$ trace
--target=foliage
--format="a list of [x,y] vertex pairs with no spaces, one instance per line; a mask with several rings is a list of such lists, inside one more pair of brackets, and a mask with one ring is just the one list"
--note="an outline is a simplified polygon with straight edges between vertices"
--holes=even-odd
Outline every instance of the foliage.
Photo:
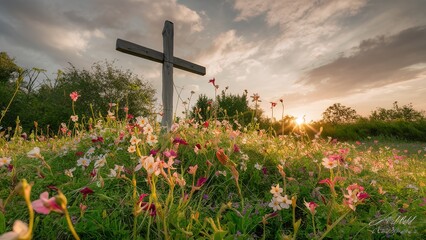
[[0,84],[4,85],[2,84],[9,82],[9,80],[16,78],[19,70],[19,66],[17,66],[14,59],[9,57],[9,55],[5,52],[0,52]]
[[[64,71],[58,71],[58,77],[54,80],[45,79],[44,81],[38,80],[40,73],[44,74],[44,70],[36,68],[29,69],[24,71],[25,79],[15,99],[10,108],[15,110],[8,113],[2,123],[3,127],[14,127],[18,116],[21,120],[21,125],[26,132],[35,129],[34,120],[39,128],[45,132],[57,132],[61,123],[68,123],[72,114],[69,94],[75,91],[84,97],[74,110],[80,113],[80,118],[83,118],[86,123],[97,116],[101,113],[118,112],[120,117],[126,116],[126,109],[132,109],[131,113],[136,115],[149,114],[153,113],[153,106],[155,90],[146,82],[142,80],[128,70],[125,71],[114,66],[113,63],[106,62],[93,64],[91,70],[82,70],[78,69],[72,65]],[[14,84],[9,84],[0,86],[0,93],[2,93],[1,106],[6,106],[7,102],[12,96]]]
[[407,105],[399,106],[397,101],[396,100],[393,104],[393,108],[391,109],[379,108],[376,110],[372,111],[370,118],[371,120],[382,121],[392,121],[396,120],[403,121],[416,121],[425,120],[425,113],[422,111],[418,111],[414,109],[411,103]]
[[[205,120],[215,124],[199,124],[191,119],[185,119],[173,125],[171,132],[160,134],[160,125],[143,117],[133,119],[121,118],[116,113],[94,119],[97,125],[90,129],[82,129],[83,122],[76,122],[65,126],[73,135],[59,135],[50,139],[39,136],[26,140],[16,135],[7,142],[0,139],[0,217],[5,221],[0,228],[1,232],[10,231],[16,219],[29,223],[27,233],[38,239],[100,239],[320,239],[331,238],[360,239],[405,238],[415,239],[421,237],[426,230],[422,220],[426,204],[424,171],[418,171],[426,168],[424,144],[413,146],[413,151],[390,147],[376,142],[372,144],[360,141],[354,144],[305,135],[304,126],[299,126],[298,134],[275,137],[264,130],[239,127],[234,130],[229,120],[217,121],[211,118]],[[85,97],[81,96],[75,101],[68,99],[76,109]],[[34,184],[26,185],[19,179],[26,179]],[[32,215],[30,205],[37,211],[43,210]],[[22,191],[23,186],[30,187],[30,191]],[[53,199],[42,199],[48,193]],[[395,220],[405,218],[404,224]]]
[[339,103],[336,103],[331,106],[330,106],[323,112],[322,117],[322,121],[326,123],[338,124],[339,123],[345,123],[354,122],[357,118],[358,120],[359,116],[354,109],[345,106]]

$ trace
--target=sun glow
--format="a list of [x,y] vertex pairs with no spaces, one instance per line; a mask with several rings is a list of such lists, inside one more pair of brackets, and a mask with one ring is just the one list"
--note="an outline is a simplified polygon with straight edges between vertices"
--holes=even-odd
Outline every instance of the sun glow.
[[305,121],[303,117],[297,117],[295,120],[296,124],[298,125],[302,125]]

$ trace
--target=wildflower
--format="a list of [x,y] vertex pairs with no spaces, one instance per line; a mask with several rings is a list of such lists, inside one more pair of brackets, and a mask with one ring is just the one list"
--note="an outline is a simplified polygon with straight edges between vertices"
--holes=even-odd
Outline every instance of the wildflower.
[[66,169],[65,171],[65,175],[72,178],[73,177],[73,173],[76,169],[77,168],[72,168],[70,169]]
[[83,194],[83,200],[85,199],[87,195],[92,194],[95,192],[91,189],[87,187],[84,187],[84,188],[79,191],[79,192]]
[[233,150],[235,153],[239,153],[240,151],[240,149],[238,145],[236,144],[234,144],[233,149]]
[[91,149],[90,147],[86,153],[88,155],[90,155],[94,153],[95,152],[95,148],[93,147],[91,147]]
[[130,140],[131,145],[137,145],[140,141],[141,143],[141,139],[139,139],[135,136],[132,136]]
[[253,166],[258,170],[261,170],[263,167],[261,164],[257,163]]
[[283,198],[281,195],[277,195],[279,196],[274,196],[268,206],[273,208],[274,211],[277,211],[283,209],[287,209],[289,208],[291,203],[293,203],[288,198],[286,194]]
[[333,159],[326,157],[328,158],[323,158],[322,160],[322,164],[325,168],[329,169],[333,169],[334,168],[337,166],[337,161],[334,161]]
[[132,145],[128,147],[127,150],[129,153],[137,152],[136,151],[136,147],[133,145]]
[[158,141],[157,136],[153,134],[148,134],[147,137],[147,143],[152,146],[153,145],[157,143]]
[[136,118],[136,124],[140,126],[140,127],[144,127],[148,122],[148,119],[141,116],[137,117]]
[[77,160],[77,166],[82,166],[83,168],[87,168],[91,162],[91,160],[85,157],[83,157]]
[[242,154],[241,156],[241,160],[245,161],[249,160],[249,156],[246,154]]
[[188,145],[188,144],[185,140],[178,137],[176,138],[174,138],[173,143],[174,144],[179,144],[177,145],[181,144],[184,145]]
[[201,145],[200,144],[196,144],[194,147],[194,151],[197,155],[200,149],[201,149]]
[[6,166],[10,164],[11,160],[11,158],[9,157],[1,157],[0,160],[0,167],[2,167],[3,165],[7,165]]
[[173,157],[173,158],[177,157],[177,153],[173,150],[167,150],[163,152],[163,154],[166,158],[170,158]]
[[148,123],[143,127],[143,132],[146,134],[152,134],[154,131],[153,127]]
[[226,154],[225,154],[223,149],[219,149],[216,153],[216,156],[221,163],[223,165],[227,165],[229,161],[229,159]]
[[32,158],[42,158],[41,154],[40,153],[40,148],[38,147],[34,147],[32,150],[27,153],[27,157]]
[[160,174],[160,170],[158,166],[159,165],[159,161],[155,161],[153,157],[151,155],[143,159],[143,166],[149,175],[150,175],[154,174],[158,176]]
[[174,172],[172,176],[174,177],[174,179],[178,184],[178,185],[182,187],[186,185],[186,182],[184,178],[180,176],[177,172]]
[[306,202],[305,200],[304,204],[308,209],[311,213],[313,216],[316,212],[315,208],[319,206],[319,205],[312,201],[310,202]]
[[48,214],[52,211],[59,213],[63,213],[63,211],[61,207],[57,204],[56,199],[57,198],[53,197],[49,198],[49,194],[47,191],[40,194],[40,199],[33,201],[32,204],[33,207],[36,212],[39,213],[47,215]]
[[253,99],[252,102],[261,102],[260,97],[256,92],[255,94],[254,94],[251,96],[249,96]]
[[26,236],[29,229],[27,224],[19,220],[16,220],[13,225],[12,231],[4,233],[5,234],[0,235],[0,239],[4,240],[8,239],[12,240],[19,239],[24,239]]
[[78,115],[71,115],[71,119],[73,122],[77,122],[79,118]]
[[156,209],[155,204],[147,202],[143,202],[143,199],[149,194],[144,194],[140,195],[138,203],[138,209],[136,210],[136,214],[139,214],[142,210],[147,211],[149,211],[151,217],[152,215],[152,217],[156,216]]
[[97,168],[103,167],[106,163],[106,160],[105,155],[99,155],[99,159],[95,162],[94,167],[94,168],[98,169]]
[[197,180],[196,187],[200,187],[205,184],[205,183],[207,180],[207,178],[205,177],[201,177]]
[[369,198],[369,195],[365,192],[364,191],[364,187],[361,186],[356,183],[351,185],[346,188],[347,192],[347,194],[344,194],[345,199],[344,202],[348,207],[355,211],[356,205],[362,202],[363,202],[364,199]]
[[195,175],[198,168],[198,165],[194,165],[196,166],[189,166],[189,168],[188,173],[192,175]]
[[333,180],[333,181],[328,178],[324,179],[319,181],[319,184],[327,184],[329,187],[334,189],[335,183],[338,181],[344,181],[345,179],[346,178],[339,177],[335,177]]
[[273,108],[278,104],[275,102],[270,102],[271,104],[271,108]]
[[80,97],[79,93],[78,95],[78,92],[75,91],[71,93],[70,96],[73,102],[76,102],[79,96]]
[[283,189],[279,187],[279,184],[275,185],[277,186],[272,186],[270,192],[275,196],[279,196],[283,191]]

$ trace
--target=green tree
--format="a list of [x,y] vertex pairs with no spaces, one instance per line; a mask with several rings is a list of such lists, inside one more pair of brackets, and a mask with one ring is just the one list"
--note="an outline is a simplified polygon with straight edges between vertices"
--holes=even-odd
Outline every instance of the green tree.
[[414,109],[411,103],[407,105],[399,106],[397,101],[396,100],[393,104],[393,108],[389,109],[382,108],[378,108],[375,110],[371,112],[370,118],[371,120],[388,121],[398,120],[407,121],[417,121],[424,120],[425,118],[425,113],[422,111],[418,111]]
[[14,59],[9,57],[9,55],[5,52],[0,52],[0,83],[6,83],[10,81],[8,80],[14,79],[17,77],[18,71],[20,67],[16,64]]
[[326,123],[338,124],[339,123],[348,123],[356,121],[360,117],[355,110],[349,107],[347,107],[339,103],[336,103],[331,106],[328,107],[322,114],[322,121]]

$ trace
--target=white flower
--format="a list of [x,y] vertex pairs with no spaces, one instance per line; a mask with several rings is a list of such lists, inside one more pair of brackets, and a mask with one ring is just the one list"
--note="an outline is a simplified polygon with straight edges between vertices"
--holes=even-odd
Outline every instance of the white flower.
[[11,161],[11,158],[9,157],[1,157],[0,160],[0,167],[2,167],[4,165],[9,165]]
[[90,147],[86,153],[87,155],[91,155],[95,152],[95,148],[93,147],[91,147],[91,149]]
[[117,172],[113,169],[110,169],[110,173],[106,176],[111,177],[116,177],[117,176]]
[[79,166],[88,167],[91,162],[91,160],[85,157],[83,157],[77,160],[77,166]]
[[148,134],[147,137],[147,143],[151,146],[157,143],[158,142],[157,137],[157,136],[152,134]]
[[143,129],[144,133],[147,134],[152,134],[154,130],[152,126],[151,126],[148,122]]
[[40,148],[38,147],[34,147],[32,150],[27,153],[27,157],[32,158],[40,158],[42,157],[40,153]]
[[142,127],[143,127],[148,123],[148,119],[141,116],[137,116],[135,120],[136,120],[136,124],[137,124]]
[[242,160],[245,161],[249,160],[249,156],[246,154],[242,154],[241,157]]
[[142,139],[138,139],[136,136],[132,136],[130,140],[131,145],[137,145],[141,140]]
[[128,147],[127,151],[130,153],[136,152],[136,147],[133,145],[132,145]]
[[280,196],[280,195],[283,191],[283,189],[279,187],[279,184],[275,185],[277,186],[272,186],[270,192],[271,193],[275,196]]
[[66,169],[65,171],[65,175],[72,178],[73,177],[73,173],[76,169],[77,168],[72,168],[70,169]]
[[106,160],[105,155],[99,155],[99,159],[95,162],[94,167],[94,168],[98,169],[97,168],[103,167],[106,163]]
[[257,169],[260,170],[262,170],[263,166],[261,164],[257,163],[253,166]]
[[25,223],[19,220],[16,220],[13,225],[12,231],[4,233],[5,234],[0,235],[0,240],[8,240],[23,239],[23,238],[26,234],[28,231],[28,225]]

